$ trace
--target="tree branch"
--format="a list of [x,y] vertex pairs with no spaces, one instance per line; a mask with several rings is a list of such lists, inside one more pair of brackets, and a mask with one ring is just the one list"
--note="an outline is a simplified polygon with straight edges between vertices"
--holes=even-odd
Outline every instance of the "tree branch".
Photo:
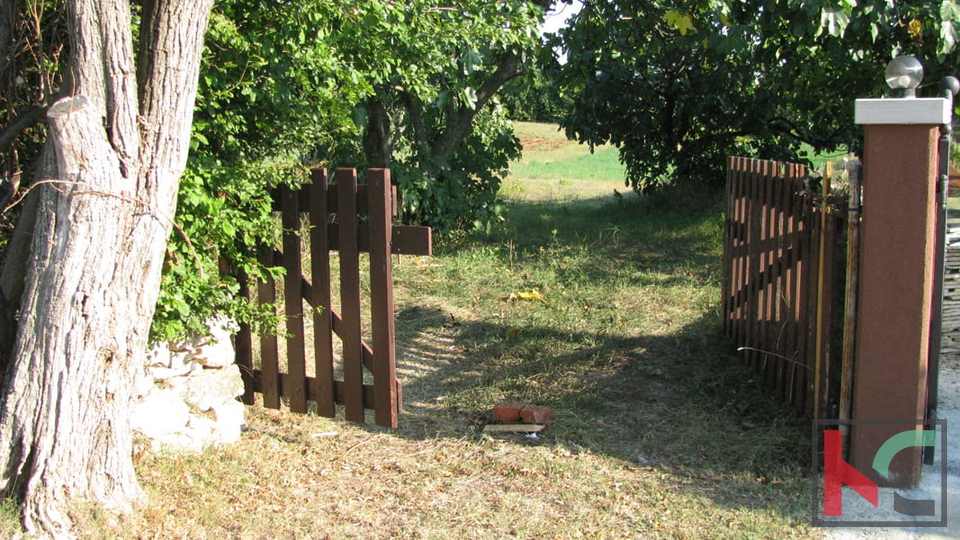
[[477,114],[505,83],[523,74],[523,70],[520,65],[521,56],[511,50],[502,57],[495,72],[488,77],[477,91],[477,100],[474,107],[461,107],[448,110],[449,117],[444,131],[431,148],[432,154],[436,156],[447,156],[451,154],[458,143],[464,139],[470,132],[472,128],[472,120]]
[[10,1],[0,2],[0,78],[7,71],[12,48],[13,36],[13,30],[15,23],[14,2]]
[[25,130],[41,122],[45,116],[47,111],[47,107],[35,106],[31,106],[23,111],[12,121],[0,130],[0,153],[6,152],[20,134]]
[[401,100],[409,116],[413,134],[413,140],[417,142],[425,142],[427,138],[426,131],[421,113],[421,102],[405,90],[401,90],[400,93]]
[[[84,94],[98,113],[106,118],[106,133],[110,143],[127,169],[135,167],[139,142],[137,127],[138,114],[135,88],[136,80],[134,74],[132,29],[129,15],[130,5],[127,0],[103,0],[96,4],[80,6],[75,2],[67,2],[69,18],[80,30],[78,34],[84,38],[75,42],[69,69],[77,82],[76,91]],[[136,173],[132,170],[127,170],[125,176],[131,179]]]

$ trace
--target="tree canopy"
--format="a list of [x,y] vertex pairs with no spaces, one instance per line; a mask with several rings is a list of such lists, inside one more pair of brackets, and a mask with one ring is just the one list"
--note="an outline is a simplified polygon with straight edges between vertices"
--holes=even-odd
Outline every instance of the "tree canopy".
[[[418,0],[401,4],[379,0],[267,2],[227,0],[216,3],[206,35],[188,165],[180,185],[176,226],[168,247],[153,339],[170,339],[188,330],[200,330],[212,313],[225,311],[242,320],[269,322],[269,317],[236,298],[239,286],[235,279],[221,274],[221,260],[231,260],[235,269],[256,276],[268,271],[256,262],[256,245],[274,240],[279,232],[271,214],[270,188],[281,182],[300,183],[308,165],[392,168],[400,186],[405,219],[445,231],[488,226],[498,220],[500,180],[519,148],[496,96],[501,86],[527,71],[541,47],[535,27],[542,19],[545,2],[512,0],[502,2]],[[63,1],[3,5],[3,35],[14,34],[20,45],[0,63],[0,103],[6,124],[0,137],[0,176],[6,196],[14,197],[30,184],[18,185],[21,171],[37,160],[45,140],[41,120],[44,108],[61,84],[66,37]],[[20,206],[5,214],[11,222]]]
[[190,162],[180,189],[178,223],[182,229],[172,235],[154,331],[155,338],[171,338],[190,328],[199,330],[213,312],[226,311],[243,320],[268,320],[235,297],[239,287],[233,277],[220,275],[218,261],[224,257],[251,276],[266,272],[256,261],[256,244],[273,239],[277,229],[270,213],[269,188],[281,182],[299,183],[307,165],[392,168],[400,188],[405,220],[430,225],[443,231],[486,226],[498,219],[500,179],[519,148],[495,95],[502,85],[523,73],[533,62],[540,45],[535,29],[543,10],[534,2],[515,0],[505,2],[417,0],[402,5],[380,0],[360,0],[351,2],[226,0],[217,4],[211,17],[200,80]]
[[562,124],[569,135],[589,144],[613,143],[619,146],[631,185],[638,189],[678,180],[719,181],[725,155],[762,153],[765,157],[797,159],[802,142],[817,150],[858,147],[859,133],[853,122],[854,98],[883,94],[883,68],[897,54],[914,54],[925,64],[927,84],[934,84],[956,66],[956,43],[960,9],[955,0],[899,2],[884,0],[786,0],[781,2],[709,0],[666,2],[655,0],[591,0],[555,40],[568,55],[560,78],[574,105]]

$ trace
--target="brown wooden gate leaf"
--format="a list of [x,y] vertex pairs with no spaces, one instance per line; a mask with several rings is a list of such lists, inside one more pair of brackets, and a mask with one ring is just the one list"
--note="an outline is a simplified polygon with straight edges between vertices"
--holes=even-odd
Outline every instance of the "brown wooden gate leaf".
[[[266,248],[260,251],[260,261],[267,265],[281,264],[285,269],[284,291],[286,342],[286,373],[280,370],[277,336],[266,335],[259,337],[260,367],[254,366],[252,334],[248,325],[242,325],[237,338],[237,360],[245,379],[244,403],[253,403],[255,391],[263,394],[264,407],[277,408],[285,397],[292,412],[307,412],[309,400],[316,403],[319,416],[335,417],[338,404],[343,405],[346,420],[364,422],[366,409],[373,409],[376,424],[396,428],[401,407],[401,388],[396,371],[392,263],[391,254],[432,255],[431,229],[391,225],[397,210],[395,187],[391,185],[389,169],[367,170],[367,184],[358,184],[355,169],[337,169],[334,184],[330,184],[325,169],[314,169],[310,184],[297,191],[281,186],[277,197],[284,231],[282,251]],[[369,253],[371,318],[371,343],[363,339],[360,256]],[[313,349],[316,376],[307,376],[303,300],[307,300],[314,330]],[[340,313],[332,305],[330,251],[339,251]],[[310,249],[310,280],[302,273],[302,213],[308,214]],[[259,303],[273,303],[276,298],[276,286],[269,277],[257,285]],[[342,342],[342,380],[335,379],[334,333]],[[240,276],[242,294],[248,294],[249,286],[245,276]]]

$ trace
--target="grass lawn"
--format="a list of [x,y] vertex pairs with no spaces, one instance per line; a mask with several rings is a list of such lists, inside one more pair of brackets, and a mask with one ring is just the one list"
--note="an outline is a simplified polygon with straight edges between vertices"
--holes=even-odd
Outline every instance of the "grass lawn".
[[[613,196],[613,189],[624,190],[615,151],[600,148],[595,154],[562,139],[553,127],[522,124],[520,131],[527,153],[506,184],[508,215],[503,228],[490,235],[438,241],[433,258],[404,258],[396,268],[398,359],[406,403],[400,429],[390,430],[251,406],[246,417],[250,428],[238,444],[196,456],[166,455],[142,448],[135,463],[151,501],[142,512],[123,523],[109,523],[79,508],[84,537],[95,538],[752,538],[820,537],[820,531],[809,526],[808,424],[766,394],[720,336],[718,322],[722,221],[720,196],[706,193],[636,199],[633,195]],[[492,421],[491,408],[503,402],[521,402],[552,407],[551,428],[536,438],[514,435],[487,437],[480,430]],[[516,300],[518,292],[540,292],[540,300]]]

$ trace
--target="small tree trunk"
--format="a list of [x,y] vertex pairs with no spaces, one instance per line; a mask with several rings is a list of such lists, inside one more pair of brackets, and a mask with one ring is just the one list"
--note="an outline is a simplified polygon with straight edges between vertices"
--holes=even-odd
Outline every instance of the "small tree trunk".
[[128,0],[76,0],[68,3],[71,41],[71,65],[78,95],[56,102],[48,113],[53,152],[56,157],[57,177],[42,179],[20,308],[17,334],[4,383],[4,405],[0,413],[0,446],[9,452],[0,456],[0,490],[21,497],[24,527],[30,532],[57,537],[70,535],[69,505],[75,500],[89,500],[123,512],[144,499],[132,465],[132,432],[128,418],[134,383],[142,362],[159,288],[162,260],[172,223],[179,177],[185,165],[203,34],[213,0],[146,0],[142,9],[140,73],[135,75]]
[[367,115],[367,124],[362,141],[364,153],[368,166],[376,168],[388,168],[391,162],[392,152],[390,138],[391,122],[390,115],[381,101],[375,97],[366,101]]

